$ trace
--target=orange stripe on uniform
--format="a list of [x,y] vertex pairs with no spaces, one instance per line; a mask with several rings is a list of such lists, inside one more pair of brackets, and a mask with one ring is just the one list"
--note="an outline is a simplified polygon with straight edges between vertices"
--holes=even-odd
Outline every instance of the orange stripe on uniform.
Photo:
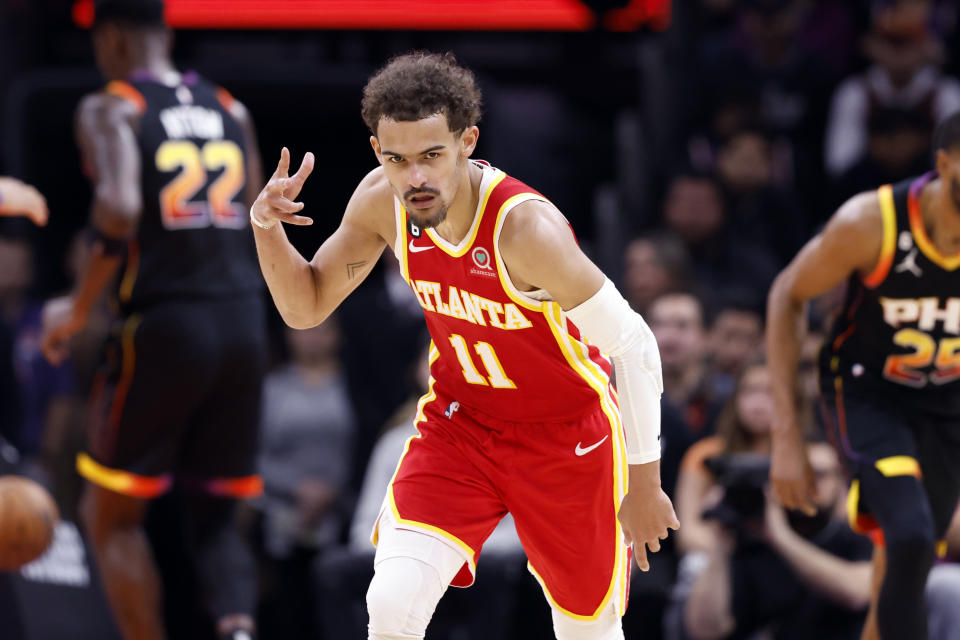
[[911,229],[915,242],[922,252],[933,262],[947,271],[952,271],[960,267],[960,254],[944,255],[936,247],[928,235],[924,223],[919,197],[923,187],[929,180],[928,176],[924,176],[915,181],[911,186],[908,192],[908,216]]
[[119,299],[123,302],[127,302],[130,300],[136,280],[139,268],[139,245],[137,240],[133,240],[128,245],[128,253],[126,267],[120,284],[118,293]]
[[230,112],[236,102],[236,100],[227,90],[222,87],[217,87],[216,92],[216,98],[225,109]]
[[896,214],[892,185],[884,185],[877,190],[882,214],[883,226],[883,237],[880,257],[874,270],[862,280],[867,288],[874,288],[878,286],[885,280],[892,265],[896,247]]
[[235,478],[219,478],[209,479],[203,482],[203,490],[208,493],[218,496],[232,497],[237,498],[249,498],[258,496],[263,493],[263,479],[258,475],[252,475],[250,476]]
[[146,101],[143,95],[138,90],[128,83],[123,81],[110,81],[105,88],[105,92],[125,99],[135,105],[141,114],[145,112],[147,107]]
[[122,363],[121,378],[117,385],[108,420],[111,430],[115,430],[120,420],[128,391],[132,381],[135,365],[135,333],[142,319],[141,315],[137,314],[130,317],[126,322],[123,329],[121,338],[122,350]]
[[169,475],[154,477],[142,476],[125,471],[108,468],[98,463],[85,453],[79,453],[76,460],[76,468],[79,474],[91,482],[116,493],[139,498],[154,498],[167,491],[172,483]]

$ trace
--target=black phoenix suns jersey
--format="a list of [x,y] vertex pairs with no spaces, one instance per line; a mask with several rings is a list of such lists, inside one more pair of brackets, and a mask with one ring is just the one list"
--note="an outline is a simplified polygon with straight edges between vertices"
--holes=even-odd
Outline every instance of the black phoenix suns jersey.
[[240,125],[228,112],[233,98],[224,90],[209,83],[194,73],[186,73],[171,87],[146,74],[135,75],[127,82],[110,82],[104,90],[134,103],[141,114],[136,136],[141,156],[142,215],[135,239],[130,243],[128,257],[119,283],[118,298],[125,312],[158,300],[188,298],[216,298],[260,292],[261,279],[243,197],[246,177],[243,135]]
[[931,172],[921,177],[882,187],[878,191],[884,226],[881,256],[874,271],[865,277],[855,275],[851,278],[845,304],[821,353],[821,381],[826,391],[842,390],[843,386],[883,394],[888,399],[926,413],[960,416],[960,255],[944,256],[934,246],[925,228],[920,207],[920,191],[936,174]]

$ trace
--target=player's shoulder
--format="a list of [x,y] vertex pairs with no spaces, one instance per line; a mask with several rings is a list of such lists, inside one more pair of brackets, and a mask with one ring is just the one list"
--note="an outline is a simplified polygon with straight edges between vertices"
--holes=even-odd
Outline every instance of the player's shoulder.
[[500,247],[505,248],[537,245],[554,241],[567,241],[572,234],[568,221],[552,203],[541,199],[529,199],[518,204],[512,208],[503,223],[500,239]]
[[114,126],[121,122],[130,122],[141,116],[145,108],[142,96],[138,99],[131,95],[125,95],[110,83],[101,90],[87,94],[80,101],[76,109],[75,116],[78,125],[84,128],[93,128],[103,126]]
[[883,214],[878,191],[872,190],[856,194],[841,205],[829,222],[827,228],[830,233],[855,238],[879,236],[883,234]]
[[362,178],[351,197],[347,207],[347,215],[351,217],[376,218],[388,217],[392,220],[394,208],[394,195],[391,187],[382,168],[378,166],[369,172]]

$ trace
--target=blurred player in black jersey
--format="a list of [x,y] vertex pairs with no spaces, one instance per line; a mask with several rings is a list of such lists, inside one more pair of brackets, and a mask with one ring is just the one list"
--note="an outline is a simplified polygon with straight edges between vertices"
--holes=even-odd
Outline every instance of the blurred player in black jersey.
[[98,66],[109,81],[105,88],[82,99],[75,122],[82,156],[95,185],[89,232],[93,250],[84,274],[72,296],[51,302],[45,311],[44,351],[51,362],[63,361],[70,337],[84,326],[90,308],[104,288],[114,281],[123,322],[105,350],[106,367],[95,384],[88,450],[77,458],[77,469],[88,480],[81,510],[115,617],[126,640],[163,640],[166,636],[161,614],[161,584],[142,524],[149,501],[167,491],[175,480],[186,492],[184,519],[205,602],[223,638],[252,638],[255,581],[252,561],[231,522],[237,499],[259,494],[262,482],[255,474],[255,449],[266,348],[261,283],[246,211],[262,180],[252,124],[244,108],[225,91],[193,73],[178,73],[170,59],[171,34],[164,25],[162,0],[104,0],[95,4],[93,39]]
[[810,510],[814,480],[800,442],[792,396],[807,301],[848,279],[847,300],[821,352],[821,385],[839,446],[853,478],[848,503],[851,526],[874,539],[874,592],[863,640],[918,640],[927,637],[924,592],[926,578],[960,497],[960,112],[945,120],[934,134],[935,172],[855,196],[840,208],[821,233],[811,241],[777,279],[770,293],[767,344],[777,410],[774,429],[771,479],[779,499],[788,507]]

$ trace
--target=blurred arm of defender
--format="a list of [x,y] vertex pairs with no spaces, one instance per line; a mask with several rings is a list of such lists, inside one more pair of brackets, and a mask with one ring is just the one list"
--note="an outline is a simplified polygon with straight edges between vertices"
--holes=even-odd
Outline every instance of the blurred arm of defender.
[[307,261],[290,243],[280,222],[296,225],[312,225],[311,218],[297,215],[305,205],[295,201],[314,166],[314,155],[307,152],[297,173],[289,177],[290,154],[285,146],[276,170],[253,204],[250,212],[261,268],[275,305],[288,326],[298,329],[310,328],[323,322],[372,270],[387,243],[388,231],[376,229],[378,223],[388,219],[392,225],[392,215],[379,216],[377,212],[392,211],[392,197],[381,172],[373,171],[360,183],[348,203],[340,226],[320,247],[311,261]]
[[660,399],[662,388],[659,353],[652,333],[640,316],[632,311],[616,288],[580,249],[566,220],[556,208],[542,201],[531,200],[517,205],[506,219],[500,237],[500,251],[512,281],[519,290],[545,289],[561,307],[587,340],[611,357],[615,368],[629,468],[629,486],[618,512],[626,543],[631,545],[640,570],[648,571],[647,547],[652,552],[658,551],[669,530],[679,526],[672,504],[660,486]]
[[847,201],[834,215],[823,230],[806,244],[792,261],[775,279],[768,297],[766,341],[768,364],[772,377],[772,388],[775,408],[772,429],[771,483],[780,502],[789,509],[800,509],[810,514],[816,511],[812,501],[815,491],[815,483],[797,420],[795,389],[800,349],[807,326],[807,302],[837,286],[856,272],[866,275],[873,271],[879,259],[883,237],[882,215],[877,191],[861,193]]
[[42,347],[49,362],[58,365],[68,356],[68,339],[85,327],[90,310],[122,264],[128,240],[135,233],[142,211],[140,184],[140,156],[136,139],[135,128],[139,115],[136,105],[122,98],[104,93],[88,95],[80,104],[76,114],[76,132],[82,158],[93,174],[94,196],[90,217],[91,250],[89,259],[71,295],[49,301],[44,308],[44,331]]

